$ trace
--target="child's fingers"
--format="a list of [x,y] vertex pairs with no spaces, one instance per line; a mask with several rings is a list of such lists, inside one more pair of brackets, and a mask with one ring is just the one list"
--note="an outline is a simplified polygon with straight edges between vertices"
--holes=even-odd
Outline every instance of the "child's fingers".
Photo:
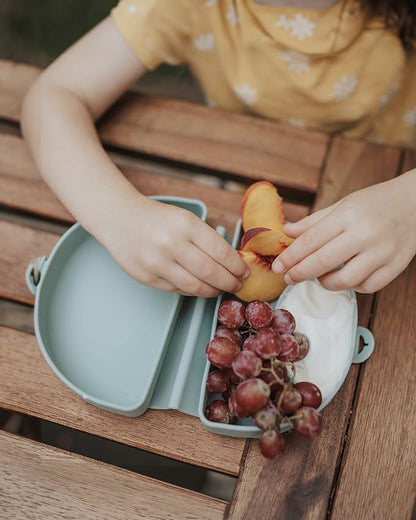
[[285,274],[285,280],[287,284],[295,283],[310,279],[319,277],[337,268],[342,264],[348,261],[358,253],[357,241],[349,238],[345,232],[332,240],[307,257],[290,269]]
[[326,289],[334,291],[358,287],[373,273],[380,268],[380,260],[375,254],[363,252],[357,255],[346,263],[340,270],[331,272],[319,277],[319,281]]
[[240,288],[241,282],[224,267],[217,262],[200,249],[191,243],[188,243],[181,248],[176,257],[176,261],[187,271],[199,279],[211,286],[226,292],[235,292]]
[[373,293],[383,288],[399,275],[406,267],[413,257],[410,255],[406,258],[400,255],[395,255],[391,260],[386,262],[378,268],[376,269],[359,284],[353,287],[357,292],[366,293]]
[[305,217],[298,221],[293,223],[289,222],[284,225],[284,230],[286,234],[293,238],[297,238],[299,236],[331,212],[338,203],[317,211]]
[[178,288],[174,285],[168,281],[161,278],[157,277],[152,282],[148,283],[148,285],[158,290],[169,292],[177,293],[178,292]]
[[167,280],[176,287],[181,294],[205,297],[214,297],[218,295],[220,291],[216,288],[211,286],[193,275],[177,263],[171,263],[167,266],[165,275]]
[[221,265],[237,278],[243,278],[248,276],[249,271],[247,266],[234,248],[214,230],[207,225],[205,225],[202,232],[196,234],[193,238],[193,243],[201,250],[211,257],[216,262]]
[[272,264],[273,271],[277,273],[282,273],[287,271],[330,241],[342,233],[343,229],[341,224],[340,219],[328,218],[319,221],[295,240],[291,245],[280,254]]

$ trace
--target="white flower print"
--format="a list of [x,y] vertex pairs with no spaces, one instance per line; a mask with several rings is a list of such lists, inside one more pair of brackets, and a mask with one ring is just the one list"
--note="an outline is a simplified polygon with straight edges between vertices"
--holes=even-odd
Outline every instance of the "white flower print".
[[382,107],[386,106],[399,89],[399,85],[397,82],[388,92],[384,94],[380,97],[379,106]]
[[280,15],[279,19],[278,20],[275,24],[276,27],[281,27],[287,30],[291,29],[291,21],[289,21],[285,15]]
[[202,51],[209,51],[213,49],[214,45],[214,36],[211,32],[207,34],[201,34],[196,38],[194,39],[194,43],[195,47]]
[[129,12],[129,13],[134,14],[135,14],[137,10],[137,6],[133,4],[129,4],[127,7],[127,8]]
[[416,125],[416,104],[412,109],[405,112],[403,116],[403,121],[407,127],[411,127]]
[[304,71],[309,71],[309,57],[302,53],[290,50],[282,51],[283,59],[289,63],[288,68],[290,70],[294,70],[298,74]]
[[218,0],[207,0],[205,4],[206,7],[211,7],[215,5],[216,5],[217,1]]
[[340,101],[350,97],[357,87],[358,81],[355,75],[343,75],[340,82],[333,84],[333,96],[335,100]]
[[229,5],[228,10],[226,14],[226,18],[230,21],[231,25],[235,26],[236,25],[239,23],[239,18],[237,15],[237,13],[235,8],[233,5]]
[[294,118],[290,118],[288,121],[289,125],[299,128],[303,128],[306,126],[304,120]]
[[247,105],[253,105],[257,100],[257,90],[253,87],[246,83],[242,85],[233,86],[233,90],[236,95],[241,101]]
[[287,17],[283,15],[280,16],[278,20],[275,24],[276,27],[281,27],[285,29],[291,31],[291,36],[296,37],[301,40],[303,40],[307,37],[312,37],[316,26],[316,24],[301,14],[297,13],[292,19],[287,19]]

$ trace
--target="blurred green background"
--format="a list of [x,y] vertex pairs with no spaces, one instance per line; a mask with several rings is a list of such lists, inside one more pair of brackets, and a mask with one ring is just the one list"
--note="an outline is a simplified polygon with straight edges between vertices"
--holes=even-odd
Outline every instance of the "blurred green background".
[[[0,58],[45,67],[71,44],[109,14],[110,10],[117,4],[117,0],[0,0]],[[196,102],[204,102],[200,91],[186,66],[172,67],[163,64],[159,69],[147,74],[137,85],[138,90],[151,93],[155,95],[186,99]]]

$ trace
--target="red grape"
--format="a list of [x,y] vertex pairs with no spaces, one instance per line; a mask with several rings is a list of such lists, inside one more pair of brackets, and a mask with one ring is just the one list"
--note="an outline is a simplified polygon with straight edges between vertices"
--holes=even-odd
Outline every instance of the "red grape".
[[315,384],[308,382],[298,382],[293,386],[301,393],[302,399],[302,406],[308,406],[314,408],[319,408],[322,402],[322,395],[320,390]]
[[209,392],[216,393],[221,393],[225,392],[230,382],[228,374],[225,370],[215,370],[210,372],[207,378],[207,388]]
[[235,393],[238,404],[248,411],[252,413],[256,412],[262,408],[264,408],[270,396],[270,390],[267,384],[261,378],[252,378],[244,381],[237,386]]
[[272,319],[272,308],[268,302],[255,300],[249,303],[246,308],[245,313],[246,319],[250,326],[256,329],[260,329],[269,325]]
[[313,438],[317,436],[320,432],[322,428],[322,417],[320,413],[314,408],[306,406],[303,406],[297,410],[296,414],[297,418],[292,421],[295,431],[308,438]]
[[229,409],[228,405],[224,401],[220,400],[212,401],[206,408],[205,413],[206,418],[211,421],[229,424],[232,420],[232,416]]
[[289,334],[280,334],[280,346],[281,348],[278,357],[279,360],[285,362],[292,362],[296,360],[298,356],[299,352],[299,346],[296,340],[293,335]]
[[237,385],[231,384],[229,384],[227,388],[222,394],[222,396],[227,403],[232,393],[235,389]]
[[266,407],[260,410],[253,415],[253,421],[256,426],[260,429],[264,431],[272,428],[276,426],[276,422],[278,414],[278,411],[276,407],[273,403],[269,401],[266,406]]
[[240,377],[236,375],[233,369],[231,368],[229,368],[226,370],[229,377],[230,382],[235,385],[237,385],[242,381]]
[[258,355],[265,359],[277,356],[280,352],[280,336],[273,328],[269,327],[264,327],[259,330],[255,337],[255,348]]
[[[280,364],[279,363],[278,361],[274,360],[273,365],[274,372],[275,372],[277,377],[281,380],[285,382],[289,381],[289,377],[287,369],[284,365]],[[264,360],[263,363],[263,367],[266,368],[271,368],[272,364],[272,360],[270,359],[268,360]]]
[[285,309],[274,309],[272,319],[270,326],[274,328],[278,332],[281,334],[285,333],[289,334],[293,333],[296,327],[296,322],[294,316],[290,312]]
[[211,340],[208,344],[206,350],[207,357],[211,364],[219,368],[224,368],[231,367],[232,360],[237,353],[240,352],[240,347],[233,341],[225,337],[216,337]]
[[281,384],[276,381],[275,377],[272,372],[260,372],[262,373],[259,375],[259,379],[260,378],[268,384],[269,384],[271,395],[271,397],[274,397],[277,391],[281,388],[283,388]]
[[242,345],[242,349],[252,351],[256,353],[255,346],[255,335],[250,335],[252,336],[248,336],[244,341]]
[[257,377],[260,373],[262,366],[262,360],[258,355],[253,352],[247,350],[239,352],[233,359],[232,362],[232,368],[235,374],[243,380],[250,378]]
[[283,398],[282,396],[280,407],[283,412],[288,415],[292,414],[302,406],[302,396],[300,391],[294,388],[287,388],[283,393]]
[[221,324],[227,327],[232,328],[239,328],[244,324],[245,320],[245,309],[244,305],[240,302],[233,299],[229,299],[222,302],[218,310],[218,319]]
[[245,418],[250,416],[251,415],[249,411],[245,410],[238,402],[236,398],[236,394],[234,390],[230,396],[228,400],[228,404],[231,414],[236,417],[241,418]]
[[297,359],[296,357],[296,361],[299,361],[306,357],[309,351],[310,344],[309,340],[307,336],[303,334],[298,332],[294,332],[294,336],[299,346],[299,353]]
[[234,341],[240,345],[241,343],[241,335],[239,331],[237,329],[233,328],[226,327],[222,325],[220,325],[216,330],[214,336],[215,337],[226,337],[232,341]]
[[260,450],[263,456],[268,459],[273,459],[281,455],[284,451],[284,443],[283,436],[274,429],[263,432],[259,440],[259,444]]

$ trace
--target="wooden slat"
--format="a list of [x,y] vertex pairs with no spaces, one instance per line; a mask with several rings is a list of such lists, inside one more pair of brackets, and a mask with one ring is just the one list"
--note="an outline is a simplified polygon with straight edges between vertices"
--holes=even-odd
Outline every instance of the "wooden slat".
[[402,171],[403,173],[413,169],[416,168],[416,152],[408,150],[404,151],[404,155],[402,167]]
[[[312,519],[325,519],[339,462],[352,405],[359,368],[353,365],[345,382],[340,391],[323,412],[324,428],[319,437],[312,442],[293,435],[288,437],[286,452],[280,459],[267,462],[261,457],[256,440],[251,442],[235,491],[231,505],[229,518],[241,520],[257,517],[266,518],[283,518],[287,520]],[[334,202],[339,198],[353,191],[395,175],[399,164],[399,151],[391,149],[381,149],[376,146],[336,138],[332,143],[316,204],[316,210]],[[359,324],[368,325],[373,296],[360,296],[359,301]],[[348,487],[350,493],[358,484]],[[344,516],[344,518],[354,518],[354,516]]]
[[[328,139],[327,135],[316,132],[305,133],[301,130],[254,117],[224,112],[183,101],[156,98],[129,92],[116,105],[99,124],[100,135],[105,144],[148,154],[240,176],[245,179],[256,180],[267,178],[279,185],[311,193],[315,192],[319,183],[320,169],[325,156]],[[37,71],[30,67],[12,64],[6,61],[0,61],[0,117],[18,122],[20,115],[20,104],[28,87],[37,75]],[[302,150],[299,154],[299,141],[302,141]]]
[[199,419],[176,411],[166,410],[149,410],[143,415],[137,418],[130,418],[106,412],[84,402],[56,377],[44,359],[33,335],[6,328],[0,326],[0,407],[28,414],[129,445],[189,463],[235,475],[238,474],[240,462],[244,446],[244,440],[224,437],[207,432]]
[[227,503],[217,499],[212,498],[102,463],[18,437],[0,431],[0,518],[17,520],[43,520],[48,519],[81,520],[161,520],[182,518],[198,520],[202,518],[207,520],[222,519]]
[[[0,134],[0,204],[15,209],[27,211],[40,216],[61,220],[69,223],[73,222],[73,218],[58,199],[47,186],[41,178],[28,152],[26,145],[20,137]],[[168,195],[194,198],[204,201],[208,209],[208,222],[214,227],[221,225],[225,227],[231,237],[238,217],[242,194],[206,186],[181,178],[138,169],[120,167],[128,179],[145,195]],[[285,203],[285,213],[288,220],[295,221],[307,214],[308,210],[307,206]]]
[[25,277],[26,269],[30,262],[40,256],[47,256],[58,239],[58,235],[51,233],[30,228],[22,225],[0,220],[0,271],[1,275],[0,292],[0,297],[6,298],[24,303],[33,304],[34,298],[26,286]]
[[[320,170],[326,151],[328,139],[326,135],[314,132],[306,134],[298,129],[262,119],[238,114],[228,113],[183,101],[159,99],[133,93],[128,93],[120,100],[99,125],[100,135],[105,143],[124,148],[237,175],[243,178],[260,180],[266,177],[277,185],[311,193],[315,192],[319,182]],[[302,153],[299,153],[299,140],[302,140]]]
[[332,520],[342,520],[349,518],[386,518],[397,520],[414,518],[416,499],[416,395],[416,350],[415,346],[416,328],[416,307],[413,302],[416,291],[416,261],[413,261],[409,268],[379,294],[376,313],[372,329],[377,340],[375,354],[366,362],[360,378],[359,397],[347,454],[344,459],[339,486],[334,503]]

